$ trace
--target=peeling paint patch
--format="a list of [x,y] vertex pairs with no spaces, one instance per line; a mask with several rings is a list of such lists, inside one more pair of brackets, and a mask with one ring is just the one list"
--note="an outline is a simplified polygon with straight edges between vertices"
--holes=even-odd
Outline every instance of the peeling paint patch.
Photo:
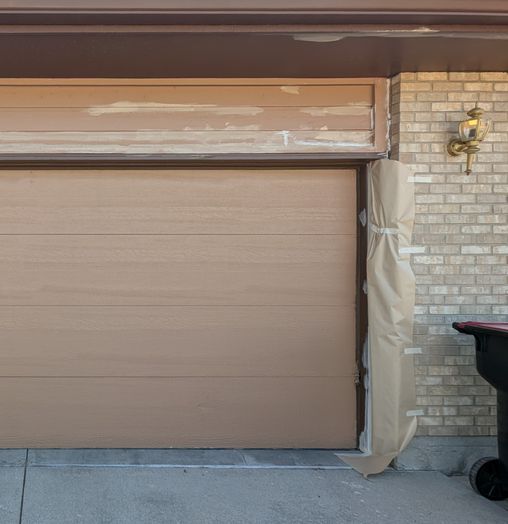
[[293,94],[296,95],[300,94],[300,87],[298,86],[281,86],[280,89],[282,91],[289,94]]
[[340,116],[358,116],[367,115],[372,113],[371,107],[351,104],[347,106],[311,107],[305,107],[300,110],[302,113],[317,117],[322,117],[331,115]]
[[321,43],[335,42],[343,39],[345,36],[338,34],[332,34],[334,33],[326,34],[307,34],[297,34],[293,35],[293,40],[298,41],[310,42]]
[[[236,125],[226,124],[224,128],[227,131],[258,131],[260,130],[260,126],[255,124],[247,125]],[[211,131],[214,129],[210,129]]]
[[333,150],[337,151],[371,149],[373,145],[373,134],[369,132],[347,131],[294,132],[289,130],[273,131],[223,131],[219,132],[201,131],[165,131],[155,130],[147,131],[92,132],[47,132],[42,135],[37,132],[10,132],[0,133],[0,152],[35,153],[41,152],[52,153],[68,152],[77,153],[143,153],[147,154],[168,152],[177,153],[204,153],[256,152],[263,153]]
[[286,130],[282,130],[284,131],[277,132],[277,134],[282,136],[283,138],[284,146],[287,147],[288,147],[289,143],[290,132]]
[[314,147],[331,148],[339,150],[346,148],[365,148],[370,146],[373,144],[366,142],[359,143],[351,142],[340,142],[321,140],[316,139],[312,140],[294,140],[294,144],[300,146]]
[[208,109],[216,107],[216,105],[208,104],[195,105],[183,104],[173,104],[153,102],[141,102],[119,101],[107,105],[91,106],[85,111],[92,116],[100,116],[104,114],[130,113],[147,112],[159,112],[164,111],[171,112],[194,111],[197,109]]
[[414,28],[405,28],[401,29],[395,28],[370,30],[366,31],[333,33],[297,33],[291,35],[292,39],[296,41],[319,43],[331,43],[340,41],[347,38],[362,37],[388,37],[392,36],[396,37],[407,36],[421,36],[438,34],[441,36],[442,31],[440,29],[436,29],[424,26]]
[[143,113],[178,113],[208,111],[218,115],[254,116],[263,113],[264,109],[259,107],[251,106],[236,106],[226,107],[213,104],[177,104],[150,102],[141,102],[119,101],[108,105],[92,106],[85,111],[92,116],[98,116],[116,114]]
[[255,116],[260,114],[264,112],[264,109],[260,107],[248,106],[241,107],[240,105],[236,107],[220,107],[215,110],[214,109],[214,113],[218,115],[227,115],[250,116]]
[[294,145],[300,146],[326,148],[331,148],[339,150],[346,148],[364,148],[372,146],[372,135],[370,134],[370,139],[366,141],[364,139],[366,135],[362,133],[358,138],[358,141],[344,141],[343,138],[344,133],[338,133],[336,134],[329,132],[322,134],[318,134],[312,139],[294,139]]
[[417,28],[411,29],[381,29],[374,31],[377,33],[438,33],[441,31],[438,29],[434,29],[424,26],[422,26]]

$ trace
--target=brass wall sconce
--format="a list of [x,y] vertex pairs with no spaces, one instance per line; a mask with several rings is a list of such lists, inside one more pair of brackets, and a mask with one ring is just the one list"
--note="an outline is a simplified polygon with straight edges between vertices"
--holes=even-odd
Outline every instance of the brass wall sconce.
[[486,138],[491,126],[491,121],[483,119],[484,110],[477,106],[466,113],[470,118],[459,123],[459,138],[452,139],[448,144],[447,151],[452,156],[458,156],[462,154],[467,154],[467,161],[465,173],[468,175],[472,172],[472,166],[477,153],[480,151],[480,143]]

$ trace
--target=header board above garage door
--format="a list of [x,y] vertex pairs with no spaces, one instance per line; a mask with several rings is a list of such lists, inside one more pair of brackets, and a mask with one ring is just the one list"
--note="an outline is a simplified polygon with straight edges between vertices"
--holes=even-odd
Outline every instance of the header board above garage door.
[[278,79],[234,80],[26,80],[2,80],[0,95],[2,118],[0,122],[0,155],[67,154],[140,154],[144,155],[325,153],[384,154],[387,148],[387,115],[386,94],[387,84],[385,79]]

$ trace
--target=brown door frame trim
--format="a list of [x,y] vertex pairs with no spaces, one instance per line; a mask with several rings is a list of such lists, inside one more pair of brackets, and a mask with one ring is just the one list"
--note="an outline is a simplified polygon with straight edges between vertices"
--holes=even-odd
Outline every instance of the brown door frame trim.
[[[286,155],[282,154],[236,155],[157,155],[76,155],[72,154],[60,155],[37,154],[31,155],[0,155],[0,170],[17,170],[80,169],[84,170],[103,169],[210,169],[259,168],[319,169],[320,168],[355,169],[357,173],[357,216],[360,211],[367,208],[367,166],[369,162],[387,156],[383,154],[371,153],[355,154],[346,153],[342,154],[300,154]],[[357,218],[356,290],[355,345],[357,372],[356,404],[357,442],[365,426],[366,394],[364,379],[366,370],[363,363],[363,354],[364,344],[367,336],[368,322],[367,296],[364,291],[364,284],[366,278],[367,230]]]
[[363,210],[368,211],[368,167],[366,162],[357,168],[357,246],[356,269],[356,340],[357,388],[356,392],[357,414],[357,439],[365,429],[366,419],[366,407],[367,395],[365,383],[366,374],[367,370],[364,362],[364,350],[367,339],[368,329],[368,299],[365,289],[365,284],[367,280],[367,259],[368,237],[368,228],[359,220],[359,215]]
[[171,168],[186,169],[205,168],[212,169],[268,167],[293,168],[304,167],[357,167],[365,165],[371,161],[382,158],[386,158],[386,153],[364,153],[282,154],[193,154],[189,155],[115,154],[0,154],[0,169],[86,169],[158,169]]

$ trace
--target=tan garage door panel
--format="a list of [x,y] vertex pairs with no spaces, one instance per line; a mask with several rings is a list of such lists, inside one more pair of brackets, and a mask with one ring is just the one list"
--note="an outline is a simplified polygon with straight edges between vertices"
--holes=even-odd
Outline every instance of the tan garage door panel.
[[149,378],[75,378],[71,379],[5,378],[0,381],[0,397],[2,401],[2,446],[19,448],[21,435],[23,447],[179,447],[317,447],[354,447],[356,440],[355,426],[351,422],[355,417],[354,384],[348,379],[310,377],[202,378],[186,377],[169,379]]
[[0,269],[4,282],[0,290],[0,305],[304,305],[345,305],[354,302],[355,287],[353,278],[356,261],[350,256],[355,250],[354,236],[302,235],[162,235],[81,235],[8,235],[3,238]]
[[0,176],[0,233],[2,237],[0,299],[0,446],[92,446],[149,447],[153,446],[350,447],[356,443],[355,354],[356,173],[352,171],[326,170],[210,170],[206,171],[3,172]]
[[1,172],[2,192],[0,196],[0,233],[13,234],[225,234],[356,234],[356,218],[354,211],[355,176],[338,176],[336,171],[314,170],[242,170],[231,169],[198,171],[181,170],[163,171],[55,171]]
[[353,305],[332,307],[324,306],[260,306],[224,307],[217,306],[191,307],[36,307],[0,307],[0,367],[2,376],[288,376],[340,376],[351,377],[355,370],[354,337],[355,310]]

